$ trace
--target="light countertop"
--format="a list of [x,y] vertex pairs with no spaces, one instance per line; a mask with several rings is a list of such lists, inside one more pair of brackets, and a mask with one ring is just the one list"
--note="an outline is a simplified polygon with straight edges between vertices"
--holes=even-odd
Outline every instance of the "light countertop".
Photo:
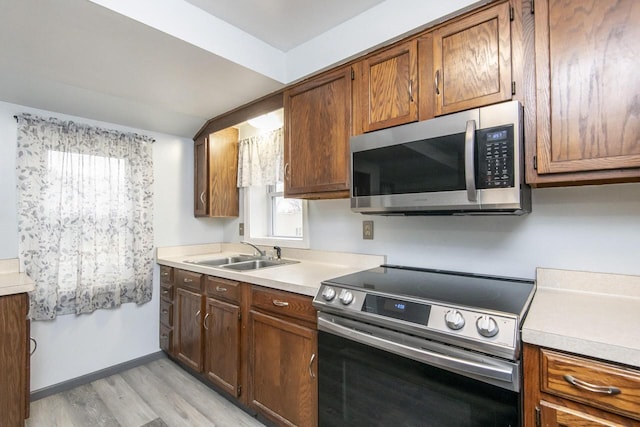
[[29,278],[26,274],[19,271],[19,264],[18,259],[7,259],[3,260],[0,260],[0,296],[4,296],[33,291],[35,285],[32,279]]
[[[157,248],[156,259],[159,264],[204,274],[292,292],[314,297],[322,281],[344,275],[379,266],[385,262],[384,256],[306,250],[286,248],[282,248],[282,258],[299,261],[298,263],[247,271],[236,271],[223,268],[198,265],[185,262],[219,258],[240,254],[252,254],[253,250],[250,246],[239,244],[220,243],[216,244],[183,246],[161,248]],[[269,249],[269,247],[258,246],[262,249]]]
[[523,342],[634,366],[640,368],[640,276],[620,275],[537,268],[537,290],[522,330]]

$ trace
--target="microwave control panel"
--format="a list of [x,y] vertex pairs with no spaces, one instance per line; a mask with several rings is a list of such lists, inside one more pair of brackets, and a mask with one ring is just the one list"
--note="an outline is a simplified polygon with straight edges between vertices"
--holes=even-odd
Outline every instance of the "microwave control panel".
[[513,125],[510,125],[478,130],[476,135],[477,153],[478,164],[477,165],[477,188],[481,189],[502,188],[514,187],[514,144]]

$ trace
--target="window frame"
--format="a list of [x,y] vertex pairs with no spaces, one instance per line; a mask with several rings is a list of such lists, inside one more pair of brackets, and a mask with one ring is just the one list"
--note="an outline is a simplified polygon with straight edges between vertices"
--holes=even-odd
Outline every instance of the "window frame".
[[[302,238],[285,237],[273,236],[273,215],[272,210],[274,206],[271,199],[271,195],[277,192],[272,193],[265,189],[270,186],[264,186],[260,187],[254,187],[242,188],[243,193],[244,207],[242,217],[245,225],[243,240],[257,245],[272,246],[277,246],[290,248],[309,249],[310,247],[308,212],[308,204],[307,200],[302,199],[302,212],[303,234]],[[251,198],[257,196],[251,192],[261,192],[267,200],[267,207],[266,209],[268,217],[267,231],[269,235],[261,236],[252,236],[251,217]]]

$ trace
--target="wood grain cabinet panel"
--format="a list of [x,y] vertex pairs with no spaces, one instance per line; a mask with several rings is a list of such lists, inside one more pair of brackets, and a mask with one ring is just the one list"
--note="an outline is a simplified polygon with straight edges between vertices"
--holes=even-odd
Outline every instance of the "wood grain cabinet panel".
[[228,303],[211,298],[206,298],[206,313],[204,321],[205,337],[205,374],[208,379],[235,397],[240,395],[239,381],[240,373],[240,319],[240,309],[238,305]]
[[20,294],[0,296],[0,425],[11,427],[24,425],[24,421],[28,416],[29,394],[30,387],[29,382],[29,322],[27,318],[28,308],[28,296],[25,292]]
[[351,68],[345,67],[312,79],[284,92],[284,100],[285,122],[284,126],[285,150],[285,197],[291,197],[312,199],[329,198],[344,198],[349,196],[349,141],[351,126],[351,99],[352,95]]
[[194,370],[201,372],[203,368],[203,359],[202,355],[203,347],[202,320],[204,316],[202,298],[201,294],[185,288],[177,287],[175,300],[174,333],[173,352],[178,359]]
[[239,204],[237,182],[238,132],[236,128],[231,127],[208,135],[201,136],[194,142],[194,216],[199,217],[237,217],[239,212]]
[[[640,176],[640,80],[637,75],[640,63],[640,2],[633,0],[535,0],[535,42],[537,105],[537,174],[543,175],[542,183],[569,183],[600,178],[605,182],[636,181]],[[593,175],[598,171],[609,171],[605,174]]]
[[265,314],[251,310],[250,315],[250,323],[251,337],[249,405],[280,425],[295,426],[317,426],[317,420],[317,350],[317,331],[286,319]]
[[512,96],[510,4],[506,2],[481,11],[436,29],[433,34],[433,80],[421,81],[420,85],[434,85],[436,93],[435,115],[441,115],[509,100]]
[[547,349],[525,344],[523,353],[524,375],[524,426],[567,427],[632,426],[640,427],[640,371],[629,367]]
[[411,122],[418,120],[418,99],[417,40],[411,40],[364,59],[356,69],[361,72],[355,75],[358,93],[356,97],[360,103],[359,108],[356,109],[356,114],[361,116],[355,119],[362,127],[361,131],[366,132]]
[[209,174],[208,155],[208,135],[202,135],[194,143],[194,217],[204,217],[209,215],[209,199],[208,178]]

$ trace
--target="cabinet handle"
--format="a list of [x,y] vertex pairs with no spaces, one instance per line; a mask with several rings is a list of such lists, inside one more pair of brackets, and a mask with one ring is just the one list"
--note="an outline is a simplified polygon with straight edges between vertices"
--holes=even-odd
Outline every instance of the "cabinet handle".
[[165,334],[162,334],[161,337],[162,340],[167,340],[168,338],[169,337]]
[[193,280],[189,278],[185,278],[183,279],[184,283],[192,283],[193,281]]
[[163,311],[162,309],[162,314],[168,314],[168,310],[164,309]]
[[195,317],[196,321],[196,322],[199,326],[199,315],[200,317],[201,310],[198,310],[196,313]]
[[436,95],[440,95],[439,86],[439,79],[440,71],[438,70],[436,70],[434,83],[435,85],[435,91]]
[[169,292],[169,290],[167,289],[163,289],[162,292],[164,294],[168,294]]
[[410,80],[409,83],[409,96],[410,102],[414,102],[412,87],[412,80]]
[[218,286],[215,287],[217,288],[215,288],[217,292],[227,292],[227,288],[222,287]]
[[160,274],[164,277],[168,276],[169,274],[169,272],[163,272]]
[[30,356],[32,356],[34,354],[38,346],[36,338],[30,337],[30,341],[33,342],[34,346],[32,351],[31,349]]
[[564,379],[569,383],[577,388],[596,393],[599,393],[611,395],[616,395],[621,393],[621,390],[619,388],[612,386],[600,386],[588,383],[584,381],[577,379],[570,375],[564,375]]
[[313,353],[310,359],[309,366],[308,365],[309,373],[311,378],[315,378],[316,376],[313,371],[312,368],[312,366],[316,356],[315,353]]
[[286,180],[289,181],[290,181],[290,167],[289,163],[286,163],[284,166],[284,175]]
[[211,313],[207,312],[204,318],[203,325],[206,331],[207,330],[208,330],[207,318],[208,319],[210,315],[210,314]]
[[202,191],[200,195],[200,200],[203,206],[204,204],[205,206],[204,194],[205,196],[205,191]]
[[275,300],[275,299],[271,302],[273,302],[273,305],[280,307],[285,307],[289,306],[289,303],[285,301]]

